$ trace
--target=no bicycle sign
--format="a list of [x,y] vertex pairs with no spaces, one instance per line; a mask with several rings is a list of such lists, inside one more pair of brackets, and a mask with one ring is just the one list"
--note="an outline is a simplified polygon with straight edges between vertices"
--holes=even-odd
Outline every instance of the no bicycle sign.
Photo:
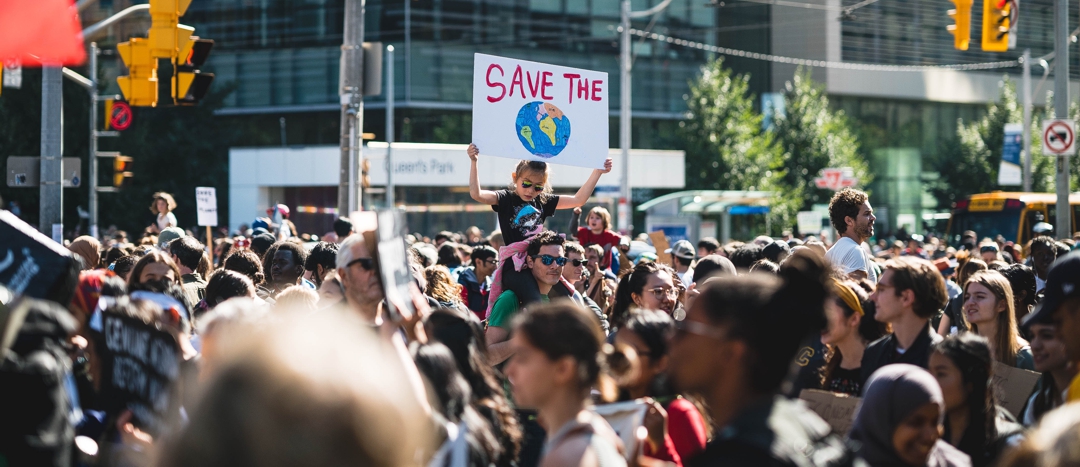
[[1074,155],[1076,152],[1076,128],[1074,120],[1062,119],[1043,120],[1042,130],[1043,148],[1042,150],[1045,155]]
[[609,121],[608,77],[606,73],[480,54],[474,55],[472,140],[483,155],[543,161],[552,163],[601,169],[608,155]]

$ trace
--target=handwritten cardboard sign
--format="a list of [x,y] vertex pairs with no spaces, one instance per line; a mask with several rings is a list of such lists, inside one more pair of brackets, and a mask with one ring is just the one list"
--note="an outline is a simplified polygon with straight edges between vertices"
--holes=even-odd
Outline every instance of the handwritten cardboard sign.
[[218,216],[216,194],[216,189],[212,187],[196,187],[197,215],[198,225],[203,226],[217,226],[218,222]]
[[1040,373],[1013,367],[994,361],[992,382],[998,404],[1005,408],[1016,417],[1021,417],[1020,413],[1031,394],[1041,375]]
[[609,119],[608,78],[606,73],[481,54],[474,54],[472,139],[483,155],[541,161],[560,164],[596,168],[602,168],[608,155],[609,133]]
[[666,252],[670,247],[667,237],[663,231],[655,231],[648,234],[656,251],[658,262],[665,265],[671,265],[671,254]]
[[799,398],[805,402],[808,408],[816,413],[831,426],[834,432],[838,434],[845,434],[849,432],[854,420],[858,405],[861,399],[843,394],[813,389],[806,389],[800,393]]
[[[404,211],[397,209],[387,209],[377,211],[377,248],[379,261],[380,277],[382,281],[390,315],[395,321],[412,317],[416,311],[411,298],[412,294],[410,287],[414,280],[408,263],[404,237],[407,231]],[[406,308],[397,307],[398,302]]]
[[91,320],[90,327],[98,332],[94,347],[101,361],[101,397],[107,413],[113,417],[126,409],[132,412],[134,425],[154,436],[165,433],[171,416],[178,408],[179,401],[177,387],[181,359],[179,346],[173,334],[152,324],[109,308],[103,311],[99,310]]
[[640,446],[636,435],[638,427],[643,426],[644,419],[649,406],[642,400],[629,401],[609,404],[598,405],[593,408],[595,412],[603,417],[621,439],[624,447],[624,454],[628,461],[632,461],[644,446]]

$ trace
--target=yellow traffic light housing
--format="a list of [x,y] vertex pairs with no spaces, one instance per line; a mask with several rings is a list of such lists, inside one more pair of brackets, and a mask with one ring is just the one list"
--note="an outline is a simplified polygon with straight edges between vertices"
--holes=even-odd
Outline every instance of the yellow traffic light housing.
[[128,103],[133,106],[156,106],[158,94],[157,59],[153,57],[147,40],[139,38],[133,38],[117,45],[118,52],[129,71],[129,75],[117,77],[117,81],[122,92]]
[[982,27],[982,51],[1005,52],[1009,47],[1009,33],[1011,25],[1011,17],[1013,5],[1009,0],[984,0]]
[[179,18],[186,12],[192,0],[150,0],[151,27],[148,33],[148,39],[153,57],[174,59],[180,56],[182,50],[187,43],[194,31],[193,27],[179,24]]
[[118,188],[122,186],[127,178],[133,177],[133,174],[130,170],[132,167],[133,158],[126,156],[116,156],[113,163],[114,175],[114,186]]
[[970,41],[971,29],[971,11],[974,0],[951,0],[957,8],[948,10],[947,14],[953,19],[954,24],[948,25],[947,29],[954,37],[954,48],[958,50],[968,50]]

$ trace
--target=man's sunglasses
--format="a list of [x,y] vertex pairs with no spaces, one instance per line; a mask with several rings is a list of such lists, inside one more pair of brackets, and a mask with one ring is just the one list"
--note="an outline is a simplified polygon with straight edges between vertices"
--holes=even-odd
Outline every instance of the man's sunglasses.
[[543,255],[533,255],[532,258],[534,259],[539,258],[545,266],[550,266],[554,263],[560,266],[564,266],[567,262],[568,259],[565,257],[557,257],[545,254]]
[[588,260],[576,259],[572,259],[568,262],[574,267],[581,267],[587,264]]
[[521,182],[521,187],[525,189],[533,188],[536,192],[540,192],[544,190],[544,185],[540,184],[535,184],[526,180]]
[[995,245],[985,245],[987,246],[982,246],[980,250],[981,253],[996,253],[999,251],[997,246]]
[[359,264],[364,270],[370,271],[374,269],[374,262],[373,258],[358,258],[353,260],[346,264],[345,268],[347,269],[355,264]]

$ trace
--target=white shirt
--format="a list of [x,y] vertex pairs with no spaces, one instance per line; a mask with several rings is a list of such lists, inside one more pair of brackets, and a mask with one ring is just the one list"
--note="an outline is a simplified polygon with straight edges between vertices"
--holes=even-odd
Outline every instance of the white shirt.
[[693,283],[694,269],[690,267],[686,272],[682,273],[677,273],[677,275],[684,286],[688,286]]
[[825,258],[833,265],[840,269],[845,276],[855,271],[862,271],[866,272],[868,279],[873,283],[877,283],[878,278],[876,270],[871,265],[872,260],[869,255],[859,244],[847,237],[841,237],[826,253]]
[[160,232],[169,227],[177,226],[177,221],[173,213],[171,211],[161,215],[160,212],[157,218],[157,225]]

